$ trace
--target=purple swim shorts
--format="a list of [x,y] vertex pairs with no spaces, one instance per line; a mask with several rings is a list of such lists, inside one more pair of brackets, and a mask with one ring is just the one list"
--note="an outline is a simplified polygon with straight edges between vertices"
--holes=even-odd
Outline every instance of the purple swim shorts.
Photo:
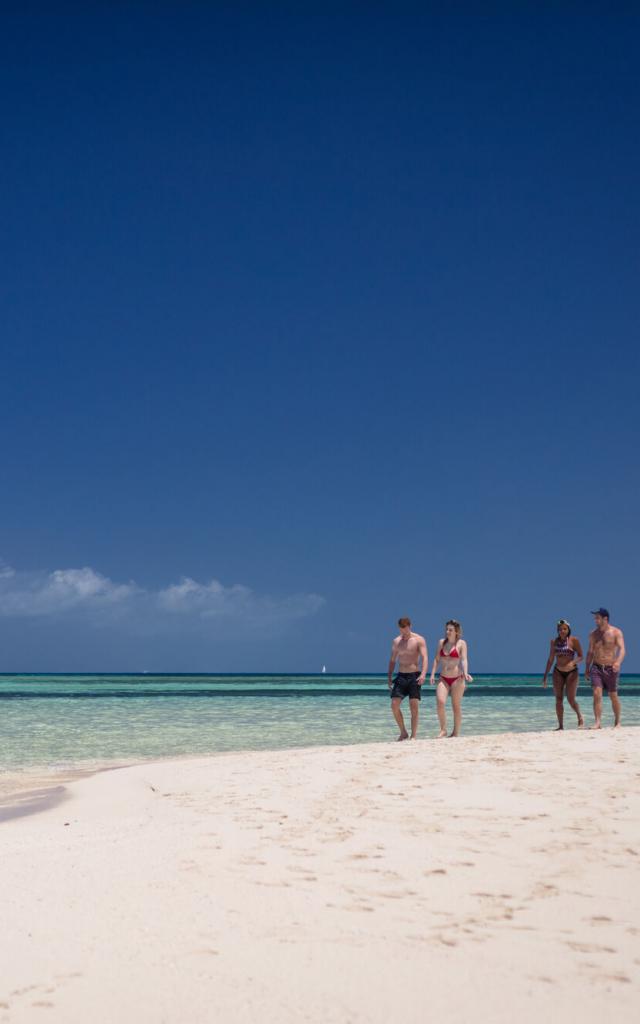
[[592,688],[601,688],[609,694],[617,693],[618,687],[619,673],[614,671],[613,667],[609,665],[600,665],[595,663],[591,665],[590,677]]

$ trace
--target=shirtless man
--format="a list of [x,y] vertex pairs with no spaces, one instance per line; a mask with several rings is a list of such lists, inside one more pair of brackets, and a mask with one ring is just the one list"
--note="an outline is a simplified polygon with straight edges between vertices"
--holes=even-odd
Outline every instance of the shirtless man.
[[595,619],[596,628],[590,633],[588,654],[586,658],[585,679],[591,682],[593,693],[593,703],[595,723],[592,728],[597,729],[601,727],[603,687],[607,690],[614,714],[614,728],[620,725],[621,708],[618,693],[618,682],[621,664],[625,656],[625,645],[622,630],[609,624],[609,611],[602,607],[592,613]]
[[[400,730],[399,741],[410,739],[402,716],[401,703],[405,696],[409,697],[411,720],[411,739],[415,739],[417,734],[421,688],[425,680],[428,664],[427,646],[424,637],[411,631],[411,619],[404,617],[398,620],[401,634],[394,639],[388,669],[388,682],[391,698],[392,713]],[[393,678],[396,662],[400,662],[398,674]],[[419,669],[420,658],[422,663]]]

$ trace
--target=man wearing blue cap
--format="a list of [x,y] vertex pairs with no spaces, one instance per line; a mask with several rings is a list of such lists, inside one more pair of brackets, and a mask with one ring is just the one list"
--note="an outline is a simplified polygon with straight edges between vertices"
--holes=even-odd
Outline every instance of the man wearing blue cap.
[[590,634],[590,639],[586,662],[585,679],[591,682],[593,694],[593,702],[595,723],[593,728],[597,729],[601,728],[603,688],[608,692],[614,714],[614,728],[620,725],[621,708],[618,693],[618,683],[621,665],[626,653],[623,633],[620,629],[609,624],[609,610],[601,607],[593,612],[596,627]]

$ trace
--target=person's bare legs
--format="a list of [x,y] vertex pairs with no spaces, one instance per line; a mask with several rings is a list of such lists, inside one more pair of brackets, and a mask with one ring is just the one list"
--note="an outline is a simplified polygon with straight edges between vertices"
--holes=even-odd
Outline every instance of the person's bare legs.
[[454,719],[454,726],[450,737],[456,737],[460,735],[460,731],[462,718],[461,708],[462,698],[466,688],[465,679],[459,678],[450,688]]
[[448,687],[442,681],[438,681],[436,692],[437,702],[437,713],[440,727],[440,731],[437,738],[443,738],[447,735],[446,712],[446,701],[448,694]]
[[409,735],[406,729],[401,707],[401,698],[393,698],[391,702],[393,716],[400,730],[399,740],[404,740],[408,739]]
[[553,685],[555,697],[555,706],[558,723],[556,731],[563,731],[563,714],[564,710],[563,706],[564,692],[564,679],[558,671],[554,669],[553,678]]
[[576,714],[578,721],[578,728],[584,728],[584,720],[579,706],[577,702],[577,692],[579,681],[579,675],[577,670],[568,677],[566,685],[566,693],[569,704]]
[[420,701],[414,698],[409,700],[411,719],[411,739],[415,739],[417,735]]
[[619,698],[617,693],[610,693],[610,697],[613,713],[614,711],[614,728],[620,726],[621,710],[621,706]]
[[594,725],[590,728],[595,729],[601,729],[602,707],[602,687],[593,687],[593,697]]

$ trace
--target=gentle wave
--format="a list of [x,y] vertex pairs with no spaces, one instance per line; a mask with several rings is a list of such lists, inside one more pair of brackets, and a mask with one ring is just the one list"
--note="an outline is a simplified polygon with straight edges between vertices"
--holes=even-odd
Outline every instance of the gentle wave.
[[[41,766],[101,764],[237,750],[277,749],[321,745],[388,741],[395,738],[396,727],[391,717],[386,679],[383,675],[216,675],[47,675],[6,675],[0,678],[0,767],[8,772]],[[467,690],[463,706],[463,734],[550,730],[556,726],[553,688],[542,689],[539,675],[493,675],[477,676]],[[640,676],[627,676],[620,681],[624,724],[640,725]],[[424,686],[420,711],[420,736],[432,736],[437,729],[434,688]],[[591,690],[582,680],[578,697],[588,723],[591,712]],[[566,706],[565,727],[576,728],[575,714]],[[611,724],[610,704],[605,700],[605,724]]]
[[[379,688],[317,688],[300,690],[273,687],[268,689],[245,689],[241,688],[209,690],[205,689],[156,690],[152,689],[138,692],[128,690],[106,689],[99,693],[75,691],[45,691],[34,693],[19,691],[0,692],[0,701],[61,700],[144,700],[155,698],[187,699],[192,698],[221,698],[262,697],[270,699],[291,698],[353,697],[358,696],[378,697],[385,692]],[[487,685],[482,687],[468,686],[465,699],[503,696],[518,696],[533,699],[546,699],[547,695],[541,687],[503,685],[498,687]],[[625,685],[620,688],[621,695],[640,695],[640,685]],[[425,694],[429,692],[425,687]]]

